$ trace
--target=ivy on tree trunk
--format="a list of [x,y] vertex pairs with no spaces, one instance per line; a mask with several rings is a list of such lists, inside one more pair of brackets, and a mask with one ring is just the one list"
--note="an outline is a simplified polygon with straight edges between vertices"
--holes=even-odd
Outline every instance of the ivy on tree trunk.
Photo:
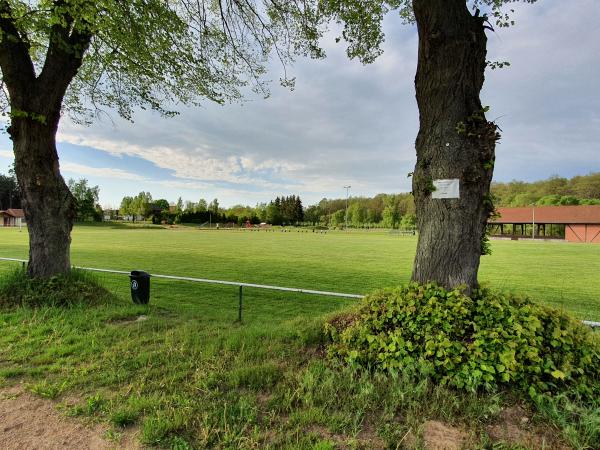
[[[464,0],[413,0],[413,9],[419,36],[418,63],[415,85],[420,117],[420,127],[416,142],[417,161],[413,177],[413,186],[419,235],[412,279],[420,283],[434,281],[448,288],[464,285],[468,291],[478,286],[477,276],[488,217],[494,211],[490,199],[490,187],[495,156],[495,144],[499,137],[496,124],[487,121],[480,97],[486,63],[486,38],[483,18],[470,13]],[[435,179],[460,179],[460,199],[432,199],[433,183]]]

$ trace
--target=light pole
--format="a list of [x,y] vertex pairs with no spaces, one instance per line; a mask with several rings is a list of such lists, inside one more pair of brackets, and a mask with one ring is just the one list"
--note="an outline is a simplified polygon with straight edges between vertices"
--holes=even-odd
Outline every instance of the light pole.
[[348,224],[348,203],[349,189],[352,187],[349,185],[342,188],[346,189],[346,199],[345,218],[345,228],[347,232]]

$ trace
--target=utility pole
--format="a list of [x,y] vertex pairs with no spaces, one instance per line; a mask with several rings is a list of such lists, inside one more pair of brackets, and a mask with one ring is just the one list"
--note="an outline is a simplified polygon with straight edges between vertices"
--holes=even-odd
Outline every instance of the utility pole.
[[348,205],[349,189],[352,187],[349,185],[342,188],[346,189],[346,199],[345,218],[345,229],[347,232],[348,224]]

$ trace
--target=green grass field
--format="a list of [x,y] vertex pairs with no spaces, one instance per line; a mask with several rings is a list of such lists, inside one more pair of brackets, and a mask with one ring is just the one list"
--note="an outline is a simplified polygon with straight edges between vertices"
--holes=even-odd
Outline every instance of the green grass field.
[[[139,429],[139,438],[145,445],[172,448],[394,448],[410,431],[419,446],[424,421],[439,420],[465,429],[474,448],[492,448],[485,428],[498,419],[502,406],[519,402],[511,395],[466,394],[400,377],[392,380],[380,374],[357,373],[322,360],[322,327],[326,316],[354,304],[353,300],[253,289],[245,289],[244,323],[237,323],[237,288],[153,279],[149,307],[131,304],[126,276],[100,274],[98,280],[118,296],[116,303],[89,308],[21,308],[0,312],[0,387],[23,381],[32,393],[57,400],[66,414],[111,424],[109,436],[117,442],[124,429]],[[72,262],[76,265],[124,270],[142,269],[150,272],[362,294],[376,288],[408,282],[416,238],[362,232],[317,234],[292,232],[204,231],[184,227],[175,229],[80,226],[73,231]],[[600,246],[557,243],[494,241],[492,256],[484,257],[480,280],[498,288],[529,294],[538,301],[567,309],[582,318],[600,320]],[[594,448],[600,426],[600,409],[555,403],[545,411],[531,411],[531,423],[551,430],[575,448]],[[0,228],[0,256],[22,258],[27,256],[27,232]],[[5,277],[16,264],[0,263]],[[148,319],[135,321],[142,314]]]
[[[176,229],[81,226],[73,229],[72,262],[76,265],[123,270],[141,269],[154,273],[188,276],[362,294],[374,289],[404,283],[409,280],[417,238],[389,235],[384,232],[330,232],[326,234],[234,231],[202,231],[191,228]],[[480,281],[492,287],[528,295],[537,301],[570,311],[581,318],[600,321],[600,246],[559,242],[492,241],[493,254],[482,258]],[[12,229],[1,229],[0,234],[0,256],[27,258],[27,233]],[[233,288],[219,288],[220,296],[228,297]],[[284,308],[298,298],[292,295]],[[207,286],[196,286],[199,292],[206,290]],[[320,299],[320,301],[339,302],[333,299]],[[260,297],[265,292],[250,292]]]

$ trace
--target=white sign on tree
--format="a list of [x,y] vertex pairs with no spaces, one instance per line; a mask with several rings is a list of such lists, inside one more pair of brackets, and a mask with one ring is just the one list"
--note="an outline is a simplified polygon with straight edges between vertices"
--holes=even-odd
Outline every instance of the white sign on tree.
[[435,188],[432,194],[432,198],[437,199],[447,199],[460,198],[459,179],[440,179],[432,181]]

